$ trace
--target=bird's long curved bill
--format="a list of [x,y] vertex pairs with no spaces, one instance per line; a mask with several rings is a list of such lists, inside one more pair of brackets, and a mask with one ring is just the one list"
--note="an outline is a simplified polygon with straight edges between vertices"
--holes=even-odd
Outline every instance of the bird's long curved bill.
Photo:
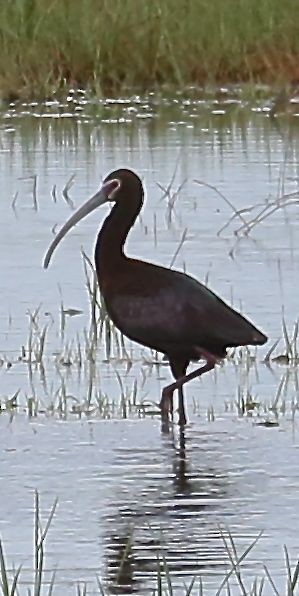
[[108,201],[112,193],[113,193],[119,188],[120,184],[116,178],[105,182],[97,193],[93,196],[76,211],[62,227],[55,237],[48,250],[45,256],[43,265],[46,269],[50,262],[53,253],[57,246],[67,233],[70,230],[82,219],[98,207]]

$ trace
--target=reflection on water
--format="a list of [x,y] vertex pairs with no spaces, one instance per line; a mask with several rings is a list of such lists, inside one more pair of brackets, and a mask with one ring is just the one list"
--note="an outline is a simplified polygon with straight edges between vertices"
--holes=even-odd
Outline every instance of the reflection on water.
[[[275,501],[279,502],[278,494],[273,500],[265,495],[262,479],[267,469],[268,450],[272,442],[271,437],[259,446],[267,451],[261,461],[256,461],[259,451],[251,447],[254,432],[247,428],[232,431],[232,427],[222,424],[212,433],[203,427],[193,426],[180,436],[162,440],[160,452],[146,451],[117,450],[118,463],[122,471],[119,478],[117,473],[119,497],[112,502],[104,519],[105,531],[104,542],[105,548],[106,578],[113,593],[143,592],[157,585],[156,571],[158,566],[157,556],[166,561],[174,586],[181,586],[182,578],[190,581],[194,575],[206,578],[205,585],[214,593],[215,587],[220,585],[219,577],[223,578],[229,566],[228,553],[219,529],[230,527],[240,555],[253,540],[263,523],[267,537],[267,516],[272,517],[269,510]],[[243,565],[246,574],[253,578],[262,571],[255,551]],[[265,477],[265,486],[269,483]]]
[[[115,592],[128,593],[145,588],[145,582],[154,578],[158,563],[157,554],[166,560],[170,573],[174,575],[201,575],[208,569],[221,569],[228,558],[217,528],[211,529],[221,509],[221,500],[232,498],[227,491],[227,479],[221,470],[203,460],[199,468],[192,466],[186,443],[185,431],[181,431],[177,438],[173,432],[172,437],[162,442],[163,461],[152,462],[152,452],[132,454],[130,450],[120,451],[119,456],[132,471],[126,481],[135,487],[136,495],[126,506],[122,498],[119,503],[113,503],[114,512],[105,519],[107,535],[104,542],[106,549],[107,578],[112,591],[114,586]],[[203,436],[200,440],[200,450],[204,454],[206,441]],[[145,475],[144,486],[140,487],[140,478]]]
[[91,592],[97,572],[113,593],[149,593],[157,583],[157,557],[167,561],[173,585],[178,587],[178,595],[184,579],[188,584],[194,575],[201,576],[208,594],[214,594],[229,567],[226,549],[219,528],[230,528],[239,557],[263,528],[264,535],[242,565],[246,584],[250,586],[255,576],[263,574],[262,563],[266,561],[278,586],[282,587],[284,567],[281,543],[286,542],[293,561],[298,549],[297,499],[298,475],[297,451],[298,441],[291,436],[290,427],[267,430],[244,420],[219,418],[212,424],[195,417],[184,436],[161,436],[159,423],[151,420],[127,421],[105,421],[77,423],[33,420],[29,424],[23,417],[15,418],[10,425],[3,415],[0,419],[2,444],[0,463],[1,533],[9,560],[23,564],[22,578],[26,585],[30,578],[33,521],[32,494],[36,486],[42,495],[43,520],[57,495],[59,499],[58,509],[47,538],[46,580],[57,566],[57,593],[74,594],[74,584],[79,579],[87,581]]
[[27,422],[22,418],[14,420],[10,426],[1,416],[2,447],[0,460],[1,534],[10,560],[23,564],[23,582],[29,582],[32,546],[32,492],[37,486],[42,496],[43,520],[57,495],[59,499],[58,510],[47,537],[46,580],[57,566],[57,594],[74,595],[74,584],[79,579],[87,581],[92,594],[96,572],[113,593],[152,593],[153,587],[157,587],[157,556],[166,560],[174,586],[181,586],[184,579],[188,584],[194,575],[201,576],[207,593],[213,595],[230,566],[227,553],[219,528],[230,528],[239,557],[263,528],[264,535],[242,565],[244,580],[248,588],[255,577],[263,574],[262,564],[266,561],[280,590],[283,584],[282,575],[284,570],[282,543],[287,542],[291,558],[296,556],[298,544],[297,503],[298,471],[297,458],[298,441],[292,439],[289,428],[266,430],[243,420],[219,420],[208,424],[197,419],[187,428],[185,437],[160,435],[159,423],[150,420],[128,421],[102,421],[91,423]]
[[[0,468],[1,533],[10,562],[23,563],[23,580],[28,586],[32,538],[31,492],[37,487],[48,508],[57,496],[60,504],[48,540],[47,573],[57,566],[57,594],[72,595],[77,579],[87,580],[90,593],[94,593],[96,572],[102,576],[112,593],[145,593],[155,588],[158,563],[164,556],[179,594],[184,580],[200,574],[209,593],[214,594],[228,567],[228,555],[219,527],[230,527],[240,555],[262,529],[265,534],[243,565],[248,584],[262,571],[261,562],[267,562],[281,590],[284,565],[280,546],[286,542],[293,557],[298,551],[298,475],[296,421],[298,384],[296,368],[268,367],[260,362],[265,353],[263,347],[251,366],[237,358],[187,388],[187,400],[191,422],[185,434],[161,434],[160,423],[154,419],[136,419],[133,412],[125,412],[130,420],[115,420],[121,413],[116,407],[104,414],[112,420],[97,420],[94,404],[116,403],[121,390],[124,395],[136,392],[138,402],[158,403],[162,385],[169,379],[169,368],[132,344],[115,349],[107,362],[104,342],[100,342],[96,365],[87,361],[86,331],[90,317],[79,247],[91,254],[97,227],[108,211],[95,214],[81,225],[63,242],[47,274],[40,265],[55,229],[68,216],[71,206],[62,191],[75,173],[68,195],[77,206],[98,187],[101,177],[117,166],[134,167],[144,178],[148,192],[145,208],[130,236],[128,253],[169,266],[178,249],[174,266],[187,269],[244,312],[270,336],[270,343],[281,335],[282,304],[288,329],[298,317],[298,299],[293,285],[299,270],[298,206],[280,208],[237,242],[234,232],[242,217],[250,218],[284,194],[298,191],[298,135],[297,100],[293,103],[291,115],[271,120],[262,100],[250,109],[237,95],[222,94],[207,100],[191,91],[188,95],[158,100],[156,96],[86,103],[84,94],[71,96],[66,103],[49,102],[44,105],[11,105],[4,111],[0,126],[0,148],[2,168],[0,204],[0,352],[1,403],[14,393],[23,408],[34,395],[40,413],[28,422],[22,409],[9,421],[5,413],[0,417],[1,433]],[[28,346],[28,318],[39,305],[40,328],[33,329],[33,340],[46,327],[47,337],[43,366],[28,368],[21,354]],[[277,400],[280,416],[278,428],[255,427],[255,419],[241,418],[243,394],[260,403],[261,413]],[[79,407],[92,398],[87,422]],[[62,316],[63,309],[77,309],[84,314]],[[212,405],[216,420],[208,423],[205,416]],[[61,422],[54,418],[52,405],[58,403]],[[82,363],[73,360],[74,351],[79,359],[79,345]],[[216,233],[228,222],[220,236]]]

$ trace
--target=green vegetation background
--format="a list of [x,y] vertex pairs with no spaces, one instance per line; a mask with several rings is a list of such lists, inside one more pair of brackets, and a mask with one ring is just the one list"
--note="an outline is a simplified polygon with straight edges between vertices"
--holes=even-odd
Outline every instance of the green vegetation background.
[[44,97],[69,85],[80,85],[99,94],[120,93],[127,87],[142,90],[164,86],[181,87],[192,84],[231,82],[287,82],[299,79],[299,0],[0,0],[0,96]]

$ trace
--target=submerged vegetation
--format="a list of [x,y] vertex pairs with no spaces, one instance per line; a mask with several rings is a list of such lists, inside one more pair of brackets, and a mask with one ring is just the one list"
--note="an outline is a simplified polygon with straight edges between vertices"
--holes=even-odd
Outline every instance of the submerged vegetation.
[[299,39],[298,34],[299,5],[291,0],[216,0],[212,2],[185,0],[154,0],[115,0],[98,2],[94,0],[75,1],[17,0],[1,2],[0,9],[0,95],[5,98],[20,96],[44,97],[70,86],[81,86],[91,89],[98,94],[121,93],[125,88],[146,89],[163,86],[180,86],[242,81],[280,83],[291,82],[298,78]]

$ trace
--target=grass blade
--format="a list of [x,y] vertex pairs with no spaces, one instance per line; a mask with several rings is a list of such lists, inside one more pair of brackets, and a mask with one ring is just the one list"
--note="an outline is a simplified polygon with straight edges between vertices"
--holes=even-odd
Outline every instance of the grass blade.
[[1,585],[3,593],[3,596],[10,596],[10,594],[8,580],[6,568],[4,552],[2,544],[2,542],[0,539],[0,563],[1,577],[1,581],[2,585]]
[[270,574],[270,573],[265,565],[263,567],[270,584],[276,596],[281,596],[275,585],[273,580]]

